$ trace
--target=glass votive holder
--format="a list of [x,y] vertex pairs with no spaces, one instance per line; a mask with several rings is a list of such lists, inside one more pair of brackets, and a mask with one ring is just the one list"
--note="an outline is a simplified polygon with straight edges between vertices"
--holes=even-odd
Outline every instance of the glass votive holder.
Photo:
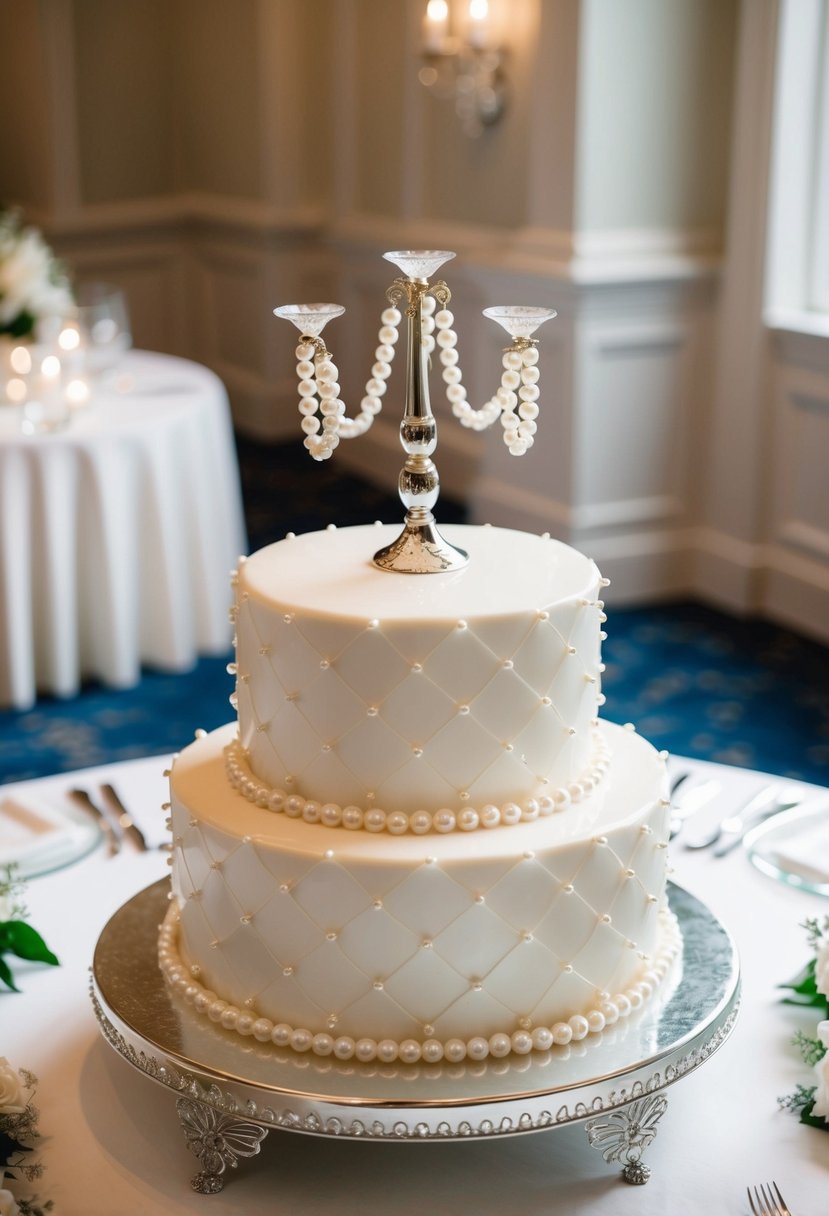
[[[18,375],[7,382],[6,391],[9,399],[20,407],[20,427],[24,434],[39,435],[60,431],[68,425],[71,415],[64,374],[59,356],[51,350],[36,346],[27,349],[31,359],[29,370]],[[21,368],[24,361],[20,359]]]
[[123,291],[107,283],[88,283],[79,285],[76,294],[77,304],[74,314],[79,334],[79,350],[83,355],[82,365],[86,376],[94,381],[105,378],[116,369],[124,354],[132,345],[128,307]]

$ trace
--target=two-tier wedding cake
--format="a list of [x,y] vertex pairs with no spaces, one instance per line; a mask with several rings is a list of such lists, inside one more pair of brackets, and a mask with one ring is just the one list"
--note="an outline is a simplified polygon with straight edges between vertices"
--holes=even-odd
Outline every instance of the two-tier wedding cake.
[[592,561],[555,540],[497,528],[446,527],[446,537],[471,555],[464,569],[424,579],[376,569],[370,555],[398,530],[378,525],[312,533],[273,544],[242,563],[235,579],[237,723],[198,739],[174,761],[171,780],[174,897],[161,934],[161,963],[170,981],[206,1017],[245,1036],[346,1059],[456,1060],[548,1048],[598,1031],[641,1005],[662,980],[677,949],[677,931],[665,904],[667,819],[664,758],[633,731],[599,722],[604,581]]

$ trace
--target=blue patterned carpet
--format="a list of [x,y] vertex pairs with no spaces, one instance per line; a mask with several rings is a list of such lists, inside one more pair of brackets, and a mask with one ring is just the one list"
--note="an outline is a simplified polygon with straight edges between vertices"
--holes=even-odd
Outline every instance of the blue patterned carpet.
[[[766,622],[738,620],[698,604],[680,603],[652,608],[611,609],[607,627],[604,717],[620,722],[633,721],[643,736],[674,753],[749,767],[829,785],[829,649]],[[193,672],[174,675],[147,671],[137,689],[116,692],[92,684],[69,702],[43,698],[30,713],[0,712],[0,781],[18,780],[110,761],[178,750],[191,739],[196,726],[210,730],[233,717],[228,701],[233,682],[225,670],[229,654],[200,660]],[[251,551],[291,530],[306,532],[335,519],[342,525],[400,517],[397,499],[337,471],[335,460],[314,468],[308,477],[308,457],[293,445],[271,447],[239,439],[239,454]],[[463,519],[462,509],[442,498],[440,516],[445,522]]]

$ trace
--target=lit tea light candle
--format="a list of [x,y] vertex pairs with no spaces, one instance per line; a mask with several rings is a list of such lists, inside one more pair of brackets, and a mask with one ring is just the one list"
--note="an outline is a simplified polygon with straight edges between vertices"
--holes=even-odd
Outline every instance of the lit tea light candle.
[[468,12],[468,38],[470,46],[479,50],[484,49],[489,43],[490,23],[489,4],[488,0],[470,0]]
[[32,365],[32,361],[30,351],[24,346],[17,346],[12,349],[10,356],[11,369],[19,375],[27,375],[31,371]]
[[66,387],[66,396],[67,400],[71,406],[80,406],[88,403],[90,394],[89,387],[86,381],[79,379],[74,379],[69,381]]
[[58,344],[63,351],[69,352],[77,350],[80,346],[81,340],[79,329],[75,326],[67,325],[61,331],[58,337]]
[[27,394],[27,389],[25,381],[17,377],[10,378],[6,385],[6,395],[9,401],[14,404],[20,404],[25,398]]
[[449,12],[447,0],[429,0],[426,10],[423,29],[425,49],[430,52],[439,53],[444,49],[448,34]]

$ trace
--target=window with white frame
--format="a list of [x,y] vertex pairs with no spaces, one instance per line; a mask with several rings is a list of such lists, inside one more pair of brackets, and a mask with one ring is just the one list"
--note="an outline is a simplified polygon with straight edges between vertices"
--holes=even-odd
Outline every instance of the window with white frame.
[[767,312],[770,322],[829,332],[829,112],[829,0],[780,0],[774,99],[766,295]]

